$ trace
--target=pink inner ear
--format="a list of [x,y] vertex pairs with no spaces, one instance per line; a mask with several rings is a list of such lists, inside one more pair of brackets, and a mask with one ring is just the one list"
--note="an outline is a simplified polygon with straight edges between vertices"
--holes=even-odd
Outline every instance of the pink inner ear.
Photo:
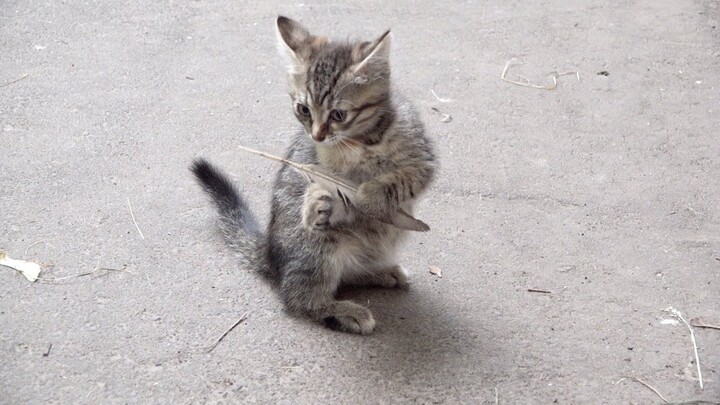
[[286,17],[280,16],[276,22],[277,31],[282,42],[292,51],[297,53],[300,48],[304,47],[308,41],[313,38],[307,29],[297,22]]
[[366,43],[361,44],[358,48],[359,53],[362,55],[362,58],[355,68],[354,73],[361,75],[367,73],[368,67],[371,65],[378,64],[383,65],[388,62],[389,55],[388,55],[390,43],[389,42],[390,38],[388,36],[391,31],[387,31],[374,43],[370,45]]
[[316,48],[318,48],[328,43],[329,41],[328,37],[324,36],[313,36],[311,39],[310,46]]

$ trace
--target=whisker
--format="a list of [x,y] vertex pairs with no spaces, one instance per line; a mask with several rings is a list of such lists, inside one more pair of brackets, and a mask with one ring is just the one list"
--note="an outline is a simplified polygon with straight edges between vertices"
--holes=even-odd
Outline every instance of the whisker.
[[349,151],[353,152],[356,156],[361,157],[362,157],[362,153],[361,150],[353,145],[353,144],[349,142],[351,140],[348,138],[345,138],[341,139],[341,144],[345,146]]
[[340,141],[338,144],[339,149],[342,151],[341,153],[347,164],[348,161],[346,153],[350,153],[353,151],[349,149],[343,140],[344,139],[340,139]]

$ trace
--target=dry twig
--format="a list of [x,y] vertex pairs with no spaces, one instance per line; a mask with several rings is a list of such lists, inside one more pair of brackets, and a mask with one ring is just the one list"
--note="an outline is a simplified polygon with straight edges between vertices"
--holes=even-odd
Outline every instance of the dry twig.
[[145,238],[143,234],[136,221],[131,204],[128,196],[127,198],[126,196],[127,202],[131,216],[133,222],[142,239],[144,240]]
[[557,72],[551,72],[550,75],[553,82],[552,84],[542,85],[538,85],[530,83],[529,79],[528,79],[519,75],[516,75],[525,81],[523,82],[512,80],[507,78],[507,72],[510,65],[516,60],[511,58],[506,64],[501,75],[501,80],[513,84],[520,86],[546,90],[555,90],[557,87],[557,80],[560,76],[571,75],[575,75],[579,83],[580,79],[579,72],[575,71],[568,71],[559,73]]
[[247,317],[247,313],[244,313],[241,318],[226,331],[210,346],[205,350],[205,353],[208,353],[212,351],[225,337],[227,335],[237,326],[244,321]]
[[695,327],[706,328],[715,329],[720,330],[720,326],[705,323],[701,318],[693,318],[690,320],[690,324]]
[[529,292],[533,292],[538,293],[549,294],[553,293],[551,291],[539,289],[530,288],[526,290]]
[[649,384],[639,378],[635,377],[625,377],[625,378],[636,381],[637,382],[643,385],[651,390],[662,399],[664,403],[669,403],[669,401],[655,388]]
[[27,254],[30,249],[35,246],[39,244],[42,244],[47,242],[45,241],[37,241],[28,246],[25,251],[23,255],[25,257],[27,257]]
[[51,284],[59,281],[76,278],[87,276],[91,275],[99,271],[106,271],[125,272],[134,275],[136,274],[131,271],[124,269],[117,269],[104,267],[100,267],[99,265],[102,259],[102,255],[98,260],[93,270],[84,273],[56,278],[39,278],[38,282]]
[[431,89],[430,91],[435,98],[436,98],[438,102],[443,103],[447,103],[452,102],[455,100],[448,98],[444,98],[440,97]]
[[681,313],[677,310],[672,307],[669,307],[664,310],[677,318],[683,323],[685,324],[690,332],[691,338],[693,345],[698,375],[699,384],[701,389],[704,389],[703,385],[703,379],[700,364],[698,352],[697,345],[693,329],[683,317]]
[[[330,191],[334,190],[341,199],[345,205],[354,205],[355,196],[358,191],[358,186],[347,180],[339,178],[323,171],[322,168],[317,165],[299,163],[263,152],[239,145],[241,149],[265,158],[284,163],[297,171],[309,182],[315,182]],[[401,229],[411,230],[421,232],[425,232],[430,230],[429,226],[423,222],[413,217],[399,207],[390,218],[377,218],[379,221],[391,224]]]
[[437,108],[433,107],[431,107],[432,110],[437,113],[441,115],[441,122],[444,123],[448,123],[452,121],[452,116],[448,114],[446,114],[442,112]]
[[102,267],[97,267],[89,272],[74,275],[51,279],[41,278],[40,281],[47,283],[52,283],[63,280],[82,277],[91,275],[99,271],[107,271],[124,272],[135,275],[135,273],[125,269],[118,269]]
[[26,74],[19,78],[4,84],[0,85],[0,88],[8,86],[25,79],[25,78],[29,77],[29,74]]

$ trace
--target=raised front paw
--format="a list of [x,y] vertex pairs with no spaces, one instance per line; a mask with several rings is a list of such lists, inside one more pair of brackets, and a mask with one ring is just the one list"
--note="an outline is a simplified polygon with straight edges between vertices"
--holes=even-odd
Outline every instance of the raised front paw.
[[333,212],[333,198],[332,194],[316,184],[311,184],[305,194],[305,199],[303,209],[303,224],[310,232],[321,232],[327,230],[330,225],[330,219]]
[[367,308],[349,301],[338,301],[335,305],[332,315],[323,319],[326,326],[331,329],[365,335],[373,333],[375,325],[375,321],[371,312]]
[[303,223],[306,229],[311,232],[323,232],[340,223],[352,221],[355,215],[351,207],[337,196],[316,183],[311,183],[306,191],[303,209]]

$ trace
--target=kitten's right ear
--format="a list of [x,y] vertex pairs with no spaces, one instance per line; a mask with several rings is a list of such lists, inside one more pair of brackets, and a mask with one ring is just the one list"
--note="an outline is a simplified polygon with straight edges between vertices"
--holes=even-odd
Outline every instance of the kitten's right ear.
[[280,53],[288,60],[290,73],[294,73],[303,63],[303,49],[307,47],[312,37],[308,30],[295,21],[283,16],[278,16],[276,23],[276,30],[278,41],[278,46]]
[[366,74],[369,69],[382,70],[389,71],[389,62],[391,42],[392,36],[389,30],[384,33],[374,42],[365,42],[357,46],[354,52],[354,57],[360,60],[355,64],[353,72],[362,76]]

